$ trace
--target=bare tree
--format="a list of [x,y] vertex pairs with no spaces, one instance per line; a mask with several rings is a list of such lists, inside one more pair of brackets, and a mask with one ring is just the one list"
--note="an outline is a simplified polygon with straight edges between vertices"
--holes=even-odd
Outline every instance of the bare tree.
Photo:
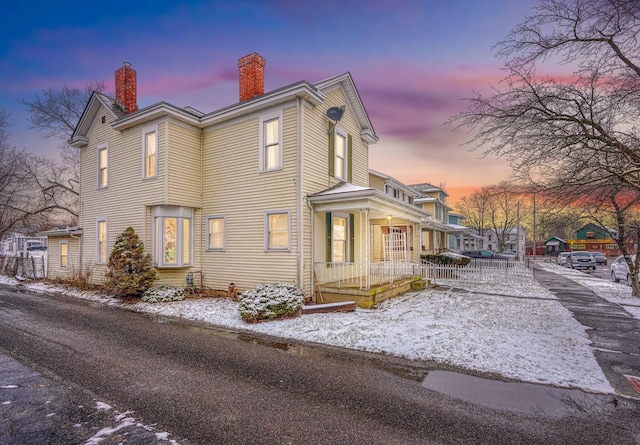
[[464,217],[464,224],[478,232],[479,236],[484,236],[485,231],[488,226],[488,210],[489,190],[486,186],[474,192],[470,195],[461,197],[456,206],[456,210]]
[[103,82],[92,82],[82,89],[69,87],[65,84],[61,89],[49,88],[36,95],[35,99],[31,101],[21,100],[22,104],[26,106],[30,114],[31,127],[37,130],[46,138],[55,138],[59,139],[60,160],[51,160],[40,157],[31,157],[25,167],[40,190],[40,198],[47,211],[66,213],[72,220],[76,221],[79,211],[79,205],[78,201],[79,193],[79,153],[77,149],[69,146],[67,142],[70,138],[93,92],[103,92],[105,88]]
[[40,226],[45,218],[50,213],[39,196],[34,181],[34,177],[27,171],[26,167],[32,160],[31,155],[23,150],[19,150],[10,144],[7,130],[9,113],[4,109],[0,108],[0,240],[9,232],[13,230]]
[[[544,190],[559,190],[566,193],[587,191],[615,208],[615,204],[599,193],[611,189],[640,191],[640,54],[640,6],[637,0],[541,0],[540,5],[501,42],[496,47],[498,56],[504,58],[506,76],[499,88],[486,95],[476,92],[469,100],[468,110],[452,118],[449,123],[472,128],[475,132],[470,143],[473,149],[508,158],[516,179]],[[559,73],[557,64],[574,69],[570,77]],[[629,221],[626,217],[615,221],[621,234]]]
[[[640,44],[638,40],[640,29],[640,11],[637,0],[542,0],[540,5],[496,47],[498,55],[506,59],[505,65],[506,77],[500,89],[496,88],[487,96],[477,93],[469,100],[469,110],[451,119],[454,124],[471,127],[476,130],[472,143],[474,148],[508,158],[518,179],[551,187],[567,187],[594,184],[606,185],[618,183],[640,190],[640,84]],[[575,68],[572,76],[542,76],[538,71],[549,66],[549,62],[559,62]]]

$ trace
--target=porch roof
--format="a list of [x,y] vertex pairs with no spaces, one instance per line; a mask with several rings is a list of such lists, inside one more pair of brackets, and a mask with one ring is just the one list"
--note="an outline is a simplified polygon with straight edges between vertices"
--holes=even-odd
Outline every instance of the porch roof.
[[429,217],[429,213],[416,207],[393,198],[371,187],[364,187],[348,183],[341,183],[322,191],[308,196],[308,200],[312,205],[315,211],[326,212],[362,210],[369,210],[370,218],[377,219],[392,217],[406,220],[411,222],[418,223],[422,220]]
[[73,235],[82,235],[83,232],[81,227],[73,226],[75,227],[58,228],[46,231],[39,232],[37,235],[40,236],[57,237],[61,237]]
[[479,235],[475,230],[466,226],[465,226],[449,223],[450,228],[448,232],[453,234],[460,233],[465,234],[471,237],[479,239],[483,239],[484,237]]

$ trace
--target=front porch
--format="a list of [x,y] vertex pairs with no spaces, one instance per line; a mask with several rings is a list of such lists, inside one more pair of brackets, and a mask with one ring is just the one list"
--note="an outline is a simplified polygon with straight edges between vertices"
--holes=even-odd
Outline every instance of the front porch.
[[314,296],[316,302],[332,303],[336,302],[355,301],[358,307],[370,308],[381,302],[411,290],[421,289],[425,287],[424,274],[422,265],[416,262],[394,262],[387,261],[368,264],[359,263],[315,263],[315,272],[316,280],[314,288]]
[[423,277],[420,261],[420,223],[428,214],[412,205],[389,196],[377,190],[345,183],[308,197],[312,205],[313,259],[311,266],[313,273],[312,281],[313,299],[315,303],[326,302],[356,301],[359,307],[369,308],[382,301],[410,290],[419,284]]

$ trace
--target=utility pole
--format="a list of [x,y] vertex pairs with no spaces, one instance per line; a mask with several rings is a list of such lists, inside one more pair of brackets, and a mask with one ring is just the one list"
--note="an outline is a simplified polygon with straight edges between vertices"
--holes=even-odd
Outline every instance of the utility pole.
[[533,241],[533,259],[535,262],[536,258],[536,192],[534,192],[533,195],[533,231],[532,235]]

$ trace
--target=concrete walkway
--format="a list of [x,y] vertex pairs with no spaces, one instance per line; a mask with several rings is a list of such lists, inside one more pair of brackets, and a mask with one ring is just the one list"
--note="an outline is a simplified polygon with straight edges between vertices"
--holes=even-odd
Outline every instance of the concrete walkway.
[[[589,289],[565,277],[551,272],[535,268],[535,277],[540,284],[554,293],[561,302],[573,315],[577,321],[588,328],[587,333],[593,345],[595,357],[611,385],[619,395],[636,398],[640,398],[640,387],[636,383],[640,383],[640,321],[629,314],[620,305],[608,301],[600,297]],[[637,390],[632,384],[636,384]]]

